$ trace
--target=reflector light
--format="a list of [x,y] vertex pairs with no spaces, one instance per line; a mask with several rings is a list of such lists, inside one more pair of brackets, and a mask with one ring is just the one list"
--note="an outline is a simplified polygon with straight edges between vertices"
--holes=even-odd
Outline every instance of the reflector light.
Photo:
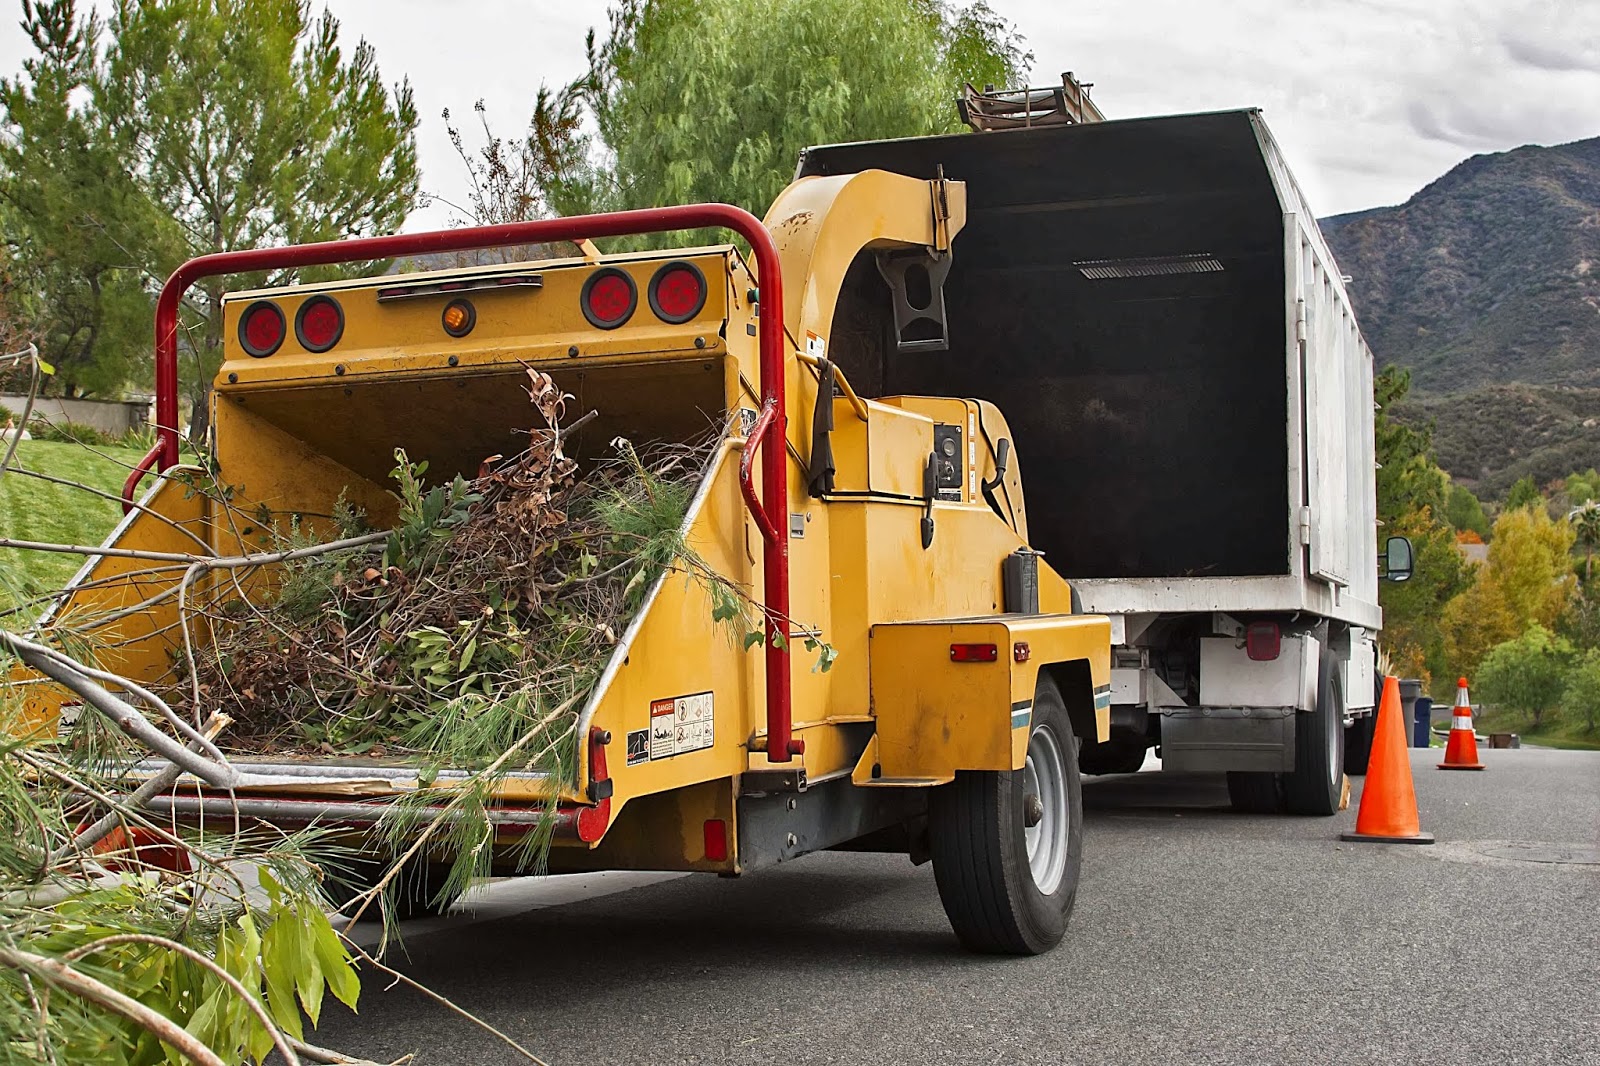
[[1247,624],[1245,635],[1246,650],[1248,658],[1253,661],[1273,661],[1279,657],[1281,649],[1281,630],[1278,622],[1258,621]]
[[297,340],[308,351],[314,353],[326,352],[337,344],[342,335],[344,323],[342,310],[336,301],[328,296],[321,295],[313,297],[302,304],[296,316],[295,329]]
[[648,293],[651,308],[658,318],[670,324],[681,324],[694,318],[704,306],[707,294],[705,279],[698,268],[688,262],[671,262],[660,268],[650,282]]
[[998,661],[998,645],[991,644],[950,644],[950,657],[952,662],[967,662],[986,663]]
[[622,271],[612,267],[595,272],[585,283],[581,293],[581,306],[586,319],[599,329],[612,329],[620,327],[631,317],[637,302],[636,286],[631,277]]
[[726,861],[728,857],[727,827],[724,819],[709,819],[704,822],[704,844],[705,856],[708,861],[721,862]]
[[270,356],[280,347],[286,334],[286,321],[283,312],[277,305],[267,301],[257,301],[249,306],[241,317],[239,327],[239,341],[248,355],[258,358]]
[[469,300],[460,297],[446,305],[441,316],[442,326],[446,333],[454,337],[464,337],[474,329],[476,320],[475,308]]

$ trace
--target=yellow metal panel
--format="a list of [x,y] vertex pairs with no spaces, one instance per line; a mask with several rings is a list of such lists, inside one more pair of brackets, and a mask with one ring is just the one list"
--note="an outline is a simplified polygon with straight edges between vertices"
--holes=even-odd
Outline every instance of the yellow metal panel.
[[[608,769],[614,783],[613,811],[637,797],[738,774],[746,767],[745,745],[753,728],[752,710],[761,708],[758,654],[745,654],[736,625],[713,623],[711,601],[701,582],[676,570],[668,574],[634,626],[592,700],[592,725],[611,731],[614,740],[608,755]],[[746,520],[737,482],[738,451],[730,447],[720,452],[704,495],[691,513],[688,543],[718,573],[740,583],[749,583],[753,570],[740,535]],[[696,696],[691,723],[677,720],[675,708],[662,715],[660,703]],[[628,765],[628,735],[643,734],[649,755]],[[695,736],[702,711],[709,709],[711,728],[704,731],[705,747]],[[657,729],[669,730],[669,737],[658,738]],[[686,725],[690,733],[676,735]]]
[[[877,726],[878,761],[883,779],[947,780],[958,770],[1006,770],[1021,767],[1039,669],[1047,664],[1086,661],[1095,686],[1109,684],[1109,622],[1102,616],[1005,615],[992,618],[874,625],[871,632],[872,703]],[[958,662],[953,659],[952,645],[994,645],[997,658],[992,662]]]
[[[702,249],[660,258],[642,256],[608,257],[597,266],[580,261],[520,264],[491,270],[384,276],[343,283],[300,286],[233,294],[224,302],[224,362],[214,382],[219,391],[242,390],[272,382],[352,380],[407,371],[446,374],[475,367],[575,359],[624,358],[675,350],[688,355],[720,347],[720,333],[731,304],[744,298],[731,293],[730,249]],[[693,320],[670,326],[653,315],[646,296],[650,278],[668,261],[690,261],[707,279],[707,302]],[[624,270],[636,284],[639,301],[625,325],[605,331],[592,326],[582,314],[580,297],[584,281],[604,266]],[[338,344],[323,354],[310,353],[295,339],[293,322],[301,305],[321,292],[335,297],[344,312],[344,329]],[[385,286],[510,272],[539,275],[542,286],[447,292],[379,303],[378,290]],[[276,303],[286,316],[287,338],[274,354],[260,358],[248,357],[238,342],[240,316],[258,299]],[[445,332],[439,319],[446,305],[455,298],[469,299],[477,312],[476,326],[466,337],[454,338]]]
[[1008,638],[1003,624],[962,622],[874,625],[871,634],[871,672],[874,715],[877,721],[878,754],[882,777],[949,780],[957,770],[1007,770],[1013,768],[1010,728],[1012,679],[1009,655],[990,663],[952,663],[950,645],[960,643],[1004,645]]
[[945,182],[949,217],[945,236],[937,230],[934,207],[935,183],[877,170],[869,170],[849,175],[801,178],[790,185],[774,202],[763,219],[778,248],[784,279],[786,327],[803,344],[808,332],[826,341],[831,330],[838,293],[850,265],[863,247],[932,247],[955,236],[964,225],[966,212],[965,185],[958,181]]
[[[173,680],[174,654],[181,646],[175,595],[105,624],[95,621],[173,590],[184,572],[183,564],[167,564],[125,557],[93,556],[68,587],[64,597],[42,623],[46,629],[74,629],[87,641],[98,666],[150,686]],[[182,483],[185,477],[204,478],[200,471],[188,467],[172,469],[148,490],[141,502],[143,509],[130,512],[107,539],[106,545],[147,552],[196,554],[201,550],[194,537],[208,543],[208,498]],[[23,685],[25,729],[54,728],[61,703],[70,701],[66,689],[26,672],[15,677]]]

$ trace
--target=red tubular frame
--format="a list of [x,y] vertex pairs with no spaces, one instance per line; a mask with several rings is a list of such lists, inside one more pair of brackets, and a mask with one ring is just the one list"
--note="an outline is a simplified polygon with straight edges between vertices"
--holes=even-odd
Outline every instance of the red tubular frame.
[[[728,228],[746,239],[753,251],[760,289],[759,358],[762,411],[748,441],[741,466],[741,490],[765,540],[763,556],[768,759],[785,763],[805,749],[802,741],[792,737],[789,640],[788,497],[786,454],[786,378],[782,275],[775,242],[760,220],[743,209],[725,204],[700,204],[629,211],[205,255],[185,262],[169,277],[159,297],[155,317],[156,444],[129,477],[122,491],[127,509],[144,474],[174,465],[179,459],[177,333],[181,300],[192,284],[207,277],[411,255],[712,227]],[[750,476],[750,455],[765,437],[775,433],[778,441],[761,451],[762,501],[758,506]]]

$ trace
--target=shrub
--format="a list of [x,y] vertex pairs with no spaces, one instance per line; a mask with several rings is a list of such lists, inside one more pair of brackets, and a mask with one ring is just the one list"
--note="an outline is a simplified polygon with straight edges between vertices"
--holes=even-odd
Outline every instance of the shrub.
[[1495,645],[1482,660],[1476,679],[1480,694],[1486,702],[1530,715],[1534,728],[1539,727],[1544,712],[1562,701],[1573,652],[1571,643],[1537,624],[1530,626],[1520,637]]
[[68,443],[76,443],[99,447],[103,447],[114,443],[114,438],[90,425],[71,421],[55,422],[37,419],[30,424],[30,432],[35,440]]
[[1565,690],[1562,695],[1561,706],[1564,714],[1574,720],[1583,720],[1586,732],[1593,732],[1600,717],[1600,649],[1590,649],[1579,659],[1568,676]]

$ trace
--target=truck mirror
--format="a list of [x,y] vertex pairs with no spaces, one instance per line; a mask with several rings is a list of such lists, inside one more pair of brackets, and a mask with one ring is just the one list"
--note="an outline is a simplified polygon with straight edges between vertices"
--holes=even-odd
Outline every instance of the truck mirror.
[[1394,536],[1387,539],[1384,553],[1385,565],[1383,577],[1388,580],[1398,582],[1409,580],[1413,573],[1414,566],[1413,547],[1408,538],[1403,536]]

